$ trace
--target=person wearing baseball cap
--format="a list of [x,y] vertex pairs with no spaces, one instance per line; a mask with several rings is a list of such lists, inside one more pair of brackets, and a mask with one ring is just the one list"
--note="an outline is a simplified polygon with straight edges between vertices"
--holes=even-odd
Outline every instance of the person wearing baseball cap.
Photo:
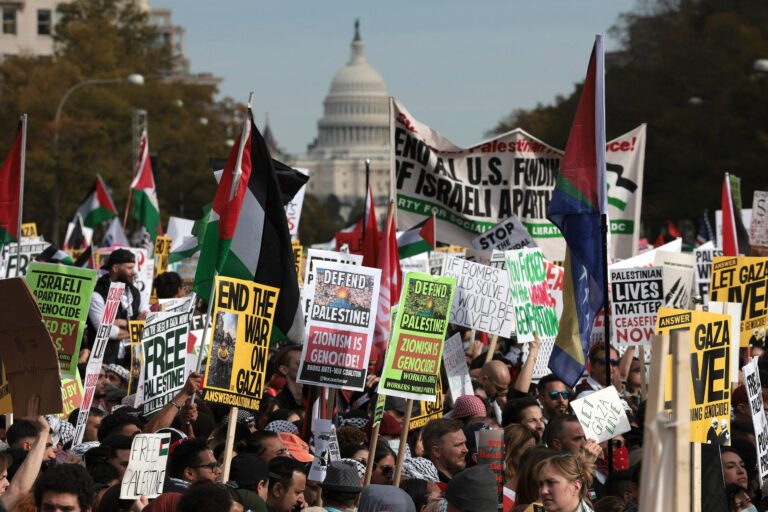
[[288,452],[292,458],[304,463],[312,462],[314,460],[314,456],[310,453],[308,444],[295,434],[286,432],[280,432],[278,435],[284,447]]
[[[83,350],[89,353],[96,336],[96,330],[100,323],[105,310],[108,291],[111,283],[116,282],[121,282],[125,284],[125,290],[122,296],[115,321],[111,328],[108,342],[103,358],[103,364],[115,363],[120,359],[127,359],[128,352],[125,348],[129,345],[128,320],[144,320],[149,310],[149,305],[143,302],[139,291],[133,284],[136,275],[135,268],[136,259],[133,253],[126,249],[115,249],[109,256],[107,260],[100,268],[108,272],[97,280],[91,299],[87,322],[87,344]],[[85,354],[81,354],[81,359],[86,359]]]

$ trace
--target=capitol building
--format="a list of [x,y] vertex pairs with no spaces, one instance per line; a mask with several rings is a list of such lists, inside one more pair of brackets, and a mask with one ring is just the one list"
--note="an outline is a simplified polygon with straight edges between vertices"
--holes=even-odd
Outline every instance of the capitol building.
[[329,91],[324,101],[324,115],[318,122],[318,134],[314,141],[308,145],[307,153],[290,162],[293,167],[308,168],[310,173],[307,192],[323,200],[332,195],[336,196],[342,204],[342,214],[346,216],[357,201],[365,198],[365,160],[370,159],[370,183],[377,205],[386,205],[389,198],[390,155],[389,150],[389,96],[383,78],[365,59],[359,24],[356,20],[349,62],[336,73],[331,82]]

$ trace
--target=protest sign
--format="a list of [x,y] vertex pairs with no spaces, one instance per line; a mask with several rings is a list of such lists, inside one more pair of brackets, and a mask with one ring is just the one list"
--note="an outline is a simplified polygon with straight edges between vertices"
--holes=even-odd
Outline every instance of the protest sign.
[[768,246],[768,191],[763,191],[755,190],[753,195],[752,214],[751,221],[749,225],[749,232],[750,244],[754,246],[760,246],[764,247]]
[[[730,356],[731,366],[730,364],[732,382],[739,383],[739,370],[740,360],[739,356],[740,352],[740,345],[735,340],[740,340],[740,331],[742,303],[710,301],[708,311],[712,313],[722,314],[730,316],[731,320],[730,324],[731,330],[731,349]],[[761,340],[761,344],[765,344],[765,340]]]
[[143,362],[142,334],[145,322],[144,320],[128,320],[128,329],[130,341],[130,358],[129,379],[127,395],[136,394],[139,384]]
[[21,236],[25,238],[36,238],[38,235],[37,226],[35,222],[31,222],[29,223],[22,223],[21,228]]
[[691,304],[696,261],[694,255],[689,253],[678,253],[662,251],[657,251],[655,257],[653,266],[658,267],[663,267],[663,282],[664,306],[667,307],[681,309],[687,309]]
[[504,430],[500,429],[494,429],[492,430],[482,430],[478,431],[478,444],[477,461],[478,465],[487,465],[493,472],[497,483],[498,501],[501,509],[504,482],[506,482],[505,467],[505,449]]
[[97,330],[85,372],[83,399],[79,412],[72,445],[81,444],[90,409],[92,404],[99,375],[102,369],[102,363],[112,325],[116,317],[124,291],[125,284],[120,282],[111,282],[105,302],[104,312]]
[[409,430],[414,430],[422,427],[434,419],[439,419],[443,417],[443,406],[444,408],[442,382],[438,377],[435,389],[435,393],[430,400],[420,400],[414,404],[417,409],[412,415],[409,425]]
[[768,476],[768,423],[764,409],[763,394],[757,362],[753,360],[748,363],[742,369],[744,380],[744,385],[746,389],[749,403],[754,432],[757,455],[757,463],[760,479],[761,486]]
[[732,257],[722,256],[714,258],[712,265],[712,278],[710,286],[710,300],[721,302],[736,302],[742,305],[739,343],[741,347],[758,344],[760,339],[765,339],[768,320],[768,257]]
[[695,284],[694,293],[701,297],[705,306],[709,304],[710,285],[712,262],[715,257],[724,255],[722,249],[716,248],[713,242],[709,241],[694,249],[694,253],[696,261]]
[[341,389],[364,391],[376,316],[381,278],[381,270],[353,265],[318,261],[313,268],[314,295],[312,299],[297,381],[301,383]]
[[2,250],[2,260],[0,263],[0,278],[5,279],[7,278],[26,275],[30,263],[51,244],[47,242],[41,241],[33,241],[29,242],[22,242],[21,244],[11,243],[3,245]]
[[440,367],[443,342],[449,319],[449,315],[455,289],[455,279],[450,277],[437,277],[420,273],[407,273],[404,278],[404,285],[401,296],[397,320],[393,327],[394,331],[378,390],[388,395],[419,400],[434,401],[436,387],[440,379]]
[[303,284],[302,272],[303,268],[303,248],[299,240],[293,240],[291,242],[295,268],[299,286]]
[[[469,246],[472,239],[514,214],[520,219],[549,260],[564,261],[565,244],[560,231],[545,218],[563,153],[520,129],[516,129],[468,148],[459,148],[435,130],[413,118],[401,103],[392,98],[390,111],[391,139],[391,178],[398,209],[398,221],[406,225],[414,225],[435,213],[438,237],[441,242]],[[622,258],[633,255],[639,230],[639,216],[642,188],[642,172],[645,142],[645,125],[606,144],[606,153],[609,212],[612,230],[619,237],[613,247]]]
[[[428,259],[429,273],[434,276],[440,276],[443,266],[444,260],[446,257],[445,253],[436,251],[428,252]],[[405,272],[405,270],[402,271]]]
[[512,303],[508,278],[505,271],[489,266],[453,257],[447,257],[444,262],[442,275],[455,278],[457,283],[450,315],[450,323],[505,337],[511,336],[515,328],[515,313]]
[[[690,329],[691,374],[690,413],[691,424],[690,428],[691,442],[709,444],[730,444],[730,359],[731,341],[730,316],[698,311],[690,311],[661,307],[658,313],[657,334],[667,334],[676,329]],[[671,375],[671,371],[666,372]]]
[[147,317],[141,337],[143,357],[139,387],[137,394],[137,404],[144,403],[144,414],[150,414],[161,409],[171,401],[175,395],[185,385],[186,375],[187,338],[189,330],[189,311],[173,311],[171,312],[154,312]]
[[[290,236],[293,240],[297,239],[299,224],[306,187],[302,186],[296,193],[291,200],[285,204],[285,209]],[[307,176],[309,175],[309,170],[305,168],[296,168],[294,169]]]
[[208,362],[205,375],[204,400],[254,410],[258,409],[263,393],[269,346],[279,289],[249,281],[219,276],[215,278],[215,296]]
[[170,253],[171,245],[173,241],[171,237],[167,236],[157,236],[155,240],[154,249],[155,267],[156,275],[166,272],[168,264],[168,257]]
[[335,426],[331,420],[326,419],[312,418],[312,431],[314,435],[314,457],[308,475],[308,479],[318,482],[323,482],[325,478],[328,466],[331,462],[341,460],[340,451],[337,439],[336,430]]
[[543,255],[540,249],[531,249],[527,248],[514,251],[506,251],[505,256],[512,298],[514,305],[518,342],[525,343],[533,341],[534,330],[541,338],[557,336],[558,320],[555,309],[555,304],[549,292]]
[[201,345],[203,345],[202,340],[206,322],[210,331],[211,327],[207,314],[193,314],[190,325],[190,331],[188,336],[187,355],[187,374],[197,370],[197,362],[202,347],[203,350],[202,361],[206,358],[209,352],[209,347],[206,342],[204,349]]
[[63,409],[57,351],[45,326],[39,309],[31,291],[23,278],[0,279],[0,295],[4,300],[3,308],[0,308],[0,350],[11,397],[13,410],[19,413],[26,411],[29,398],[33,395],[40,395],[40,414],[59,414]]
[[446,373],[452,400],[455,402],[457,398],[463,395],[474,395],[472,383],[469,373],[461,334],[457,332],[453,335],[445,340],[442,359]]
[[305,325],[308,320],[310,309],[311,299],[314,295],[313,287],[314,283],[313,270],[316,262],[322,261],[327,262],[345,263],[355,265],[362,265],[363,254],[355,254],[345,253],[315,249],[310,248],[307,252],[306,257],[306,267],[304,270],[304,285],[302,289],[302,296]]
[[649,345],[655,330],[655,325],[658,308],[664,304],[663,283],[663,269],[659,267],[640,267],[638,268],[609,270],[612,290],[611,315],[613,342],[621,346],[630,346]]
[[426,252],[406,258],[400,260],[400,265],[402,273],[413,272],[430,273],[430,252]]
[[33,262],[29,266],[26,278],[28,284],[36,298],[46,327],[57,350],[60,368],[63,375],[72,377],[76,372],[81,342],[90,305],[90,299],[96,279],[96,274],[94,270],[63,265]]
[[121,482],[120,499],[135,500],[142,496],[151,499],[158,497],[163,492],[170,442],[171,433],[153,434],[140,434],[135,435],[132,441],[128,464]]
[[586,439],[593,439],[601,443],[629,431],[631,427],[617,391],[612,385],[580,399],[571,401],[571,406],[581,425]]
[[62,378],[61,383],[61,391],[63,406],[63,411],[59,416],[66,421],[72,411],[80,407],[83,396],[83,388],[79,373],[75,373],[75,378]]
[[475,238],[471,242],[471,247],[477,250],[484,251],[501,250],[499,251],[514,250],[529,247],[535,247],[537,246],[531,237],[526,227],[522,225],[518,218],[514,215],[494,226]]

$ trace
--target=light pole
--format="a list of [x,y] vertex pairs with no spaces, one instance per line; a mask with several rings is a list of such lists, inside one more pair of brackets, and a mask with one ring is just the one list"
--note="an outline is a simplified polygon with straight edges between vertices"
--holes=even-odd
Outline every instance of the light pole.
[[56,246],[60,245],[59,231],[60,223],[61,176],[59,148],[60,128],[60,120],[64,105],[71,95],[76,91],[86,86],[93,85],[99,85],[122,84],[127,83],[135,85],[144,85],[144,77],[140,74],[131,74],[125,78],[103,79],[91,79],[80,82],[70,87],[64,94],[58,104],[54,120],[54,134],[53,138],[54,146],[55,166],[53,192],[53,198],[52,198],[54,214],[53,227],[53,241]]

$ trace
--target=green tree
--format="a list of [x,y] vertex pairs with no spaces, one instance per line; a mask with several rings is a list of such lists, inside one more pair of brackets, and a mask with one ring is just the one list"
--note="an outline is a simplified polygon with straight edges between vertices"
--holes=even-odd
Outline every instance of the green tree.
[[[768,160],[768,76],[755,70],[754,61],[768,57],[768,4],[738,0],[640,1],[635,11],[621,16],[611,33],[621,42],[621,50],[606,56],[606,119],[609,140],[644,122],[648,122],[648,143],[646,153],[642,218],[649,236],[654,236],[666,219],[697,218],[705,207],[719,208],[723,173],[728,171],[742,177],[745,207],[749,207],[754,189],[766,187],[765,170]],[[499,122],[490,133],[500,133],[519,126],[555,146],[564,147],[581,90],[580,84],[568,97],[557,97],[553,103],[528,110],[517,110]]]

